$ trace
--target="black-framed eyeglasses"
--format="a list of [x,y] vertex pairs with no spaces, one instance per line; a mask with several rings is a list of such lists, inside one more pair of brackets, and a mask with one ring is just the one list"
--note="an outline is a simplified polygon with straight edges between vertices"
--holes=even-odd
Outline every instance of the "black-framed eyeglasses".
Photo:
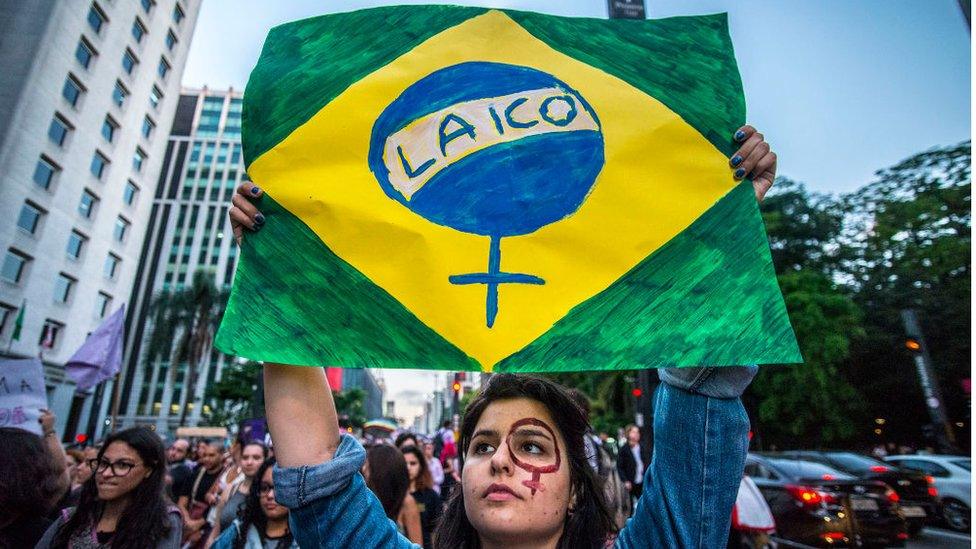
[[263,496],[273,492],[275,488],[273,484],[265,483],[261,483],[258,488],[259,494]]
[[133,468],[137,466],[137,464],[127,461],[121,461],[111,462],[105,459],[90,459],[87,463],[91,470],[97,473],[101,473],[110,468],[113,476],[123,477],[130,473]]

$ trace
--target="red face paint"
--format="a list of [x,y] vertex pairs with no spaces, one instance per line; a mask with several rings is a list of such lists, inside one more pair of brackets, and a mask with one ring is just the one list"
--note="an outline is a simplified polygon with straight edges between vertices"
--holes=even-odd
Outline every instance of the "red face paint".
[[[552,473],[559,470],[561,462],[561,458],[557,439],[553,430],[544,422],[538,419],[532,418],[523,418],[513,423],[506,438],[506,442],[512,462],[518,467],[531,473],[533,479],[523,481],[522,484],[531,489],[531,495],[534,496],[536,491],[544,491],[545,489],[540,480],[541,474],[546,473]],[[513,435],[518,428],[527,425],[531,425],[540,427],[548,431],[552,438],[555,451],[555,463],[543,466],[537,466],[526,463],[520,460],[511,449],[511,440]]]

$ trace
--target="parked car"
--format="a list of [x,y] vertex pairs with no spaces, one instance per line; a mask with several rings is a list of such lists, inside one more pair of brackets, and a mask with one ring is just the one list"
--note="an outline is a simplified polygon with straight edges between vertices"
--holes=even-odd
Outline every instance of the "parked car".
[[940,504],[937,491],[932,478],[920,473],[897,468],[874,457],[851,452],[831,451],[826,452],[808,451],[790,451],[777,454],[782,457],[794,457],[825,464],[861,479],[882,481],[890,486],[899,496],[899,506],[908,523],[908,530],[911,537],[916,536],[926,524],[936,524],[940,522]]
[[728,545],[728,549],[776,549],[777,545],[772,538],[775,533],[775,520],[768,505],[753,480],[748,476],[742,476],[736,502],[733,508],[731,528]]
[[768,504],[775,519],[777,535],[787,541],[818,547],[903,546],[908,536],[906,522],[898,508],[898,495],[884,482],[860,479],[823,464],[795,458],[769,457],[750,453],[747,458],[745,471],[753,480]]
[[918,472],[930,476],[942,502],[942,515],[946,525],[953,530],[964,532],[970,530],[971,524],[971,458],[967,456],[937,455],[897,455],[885,457],[884,460],[901,468]]

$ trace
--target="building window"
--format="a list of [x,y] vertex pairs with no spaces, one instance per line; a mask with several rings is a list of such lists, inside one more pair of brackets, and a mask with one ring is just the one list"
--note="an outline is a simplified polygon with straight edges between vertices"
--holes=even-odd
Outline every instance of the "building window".
[[50,349],[55,347],[59,341],[59,337],[65,326],[64,324],[50,319],[46,319],[38,343],[39,345]]
[[35,234],[42,216],[45,212],[38,206],[29,202],[25,202],[22,206],[17,222],[18,227],[30,234]]
[[178,41],[175,35],[172,30],[168,30],[165,42],[167,49],[171,51],[173,50]]
[[114,280],[117,275],[119,266],[121,262],[121,258],[111,253],[109,253],[106,258],[103,268],[103,273],[105,278]]
[[151,106],[155,109],[157,109],[163,97],[163,93],[158,87],[154,85],[151,89],[149,98]]
[[80,65],[86,69],[89,68],[92,60],[97,54],[94,48],[83,36],[79,41],[75,54],[76,59]]
[[33,176],[34,182],[39,186],[45,189],[49,189],[54,176],[60,169],[54,162],[42,155],[37,164]]
[[137,147],[134,153],[133,158],[133,169],[138,172],[142,171],[147,155],[141,148]]
[[84,189],[78,207],[78,211],[84,218],[89,219],[93,216],[94,212],[99,201],[98,197],[89,191]]
[[108,167],[109,161],[102,153],[96,151],[93,156],[89,171],[98,179],[102,179],[107,167]]
[[155,122],[147,115],[144,118],[142,126],[142,134],[146,139],[150,138],[156,126]]
[[113,101],[119,108],[123,107],[125,100],[129,94],[128,90],[120,83],[122,82],[117,81],[113,89],[113,93],[112,95]]
[[138,60],[133,52],[127,48],[124,52],[122,59],[122,64],[123,68],[126,73],[131,75],[139,61]]
[[83,86],[74,76],[69,74],[66,79],[62,91],[62,95],[68,102],[71,106],[76,106],[84,90]]
[[74,259],[79,259],[82,253],[85,244],[87,240],[87,237],[76,231],[72,231],[69,237],[67,248],[68,256]]
[[142,23],[137,16],[133,23],[131,33],[136,42],[137,43],[141,43],[143,39],[147,32],[146,26]]
[[67,303],[69,300],[71,295],[71,291],[77,281],[77,280],[63,273],[59,273],[55,285],[54,298],[56,302],[63,303]]
[[178,4],[174,6],[173,14],[173,20],[176,24],[180,25],[185,17],[185,13],[181,7]]
[[131,224],[128,220],[120,216],[119,216],[116,221],[113,234],[116,241],[120,243],[124,241],[126,235]]
[[98,34],[100,33],[103,27],[108,21],[106,16],[97,3],[93,3],[88,13],[87,20],[91,28]]
[[31,260],[29,256],[13,249],[9,249],[5,257],[0,273],[0,277],[9,282],[15,283],[19,283],[25,272],[27,265]]
[[63,146],[69,132],[73,128],[69,122],[64,117],[57,113],[53,117],[48,133],[49,139],[58,146]]
[[239,143],[235,143],[232,148],[231,157],[230,161],[234,164],[239,163],[241,156],[241,146]]
[[127,181],[124,191],[123,197],[125,205],[132,205],[135,201],[137,197],[139,191],[139,187],[134,183],[130,180],[131,181]]
[[112,296],[103,292],[99,292],[96,300],[96,304],[95,313],[98,318],[103,318],[107,313],[110,307],[112,300]]
[[142,6],[144,10],[147,14],[149,14],[154,4],[154,0],[140,0]]
[[161,79],[165,79],[171,67],[170,63],[163,57],[161,56],[158,66],[157,73]]
[[102,126],[101,133],[105,140],[110,143],[114,141],[115,136],[120,125],[110,116],[107,114]]

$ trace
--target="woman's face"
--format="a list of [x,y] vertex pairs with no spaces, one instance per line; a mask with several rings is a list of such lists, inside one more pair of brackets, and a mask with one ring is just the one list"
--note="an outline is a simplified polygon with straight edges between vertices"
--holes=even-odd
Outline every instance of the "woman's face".
[[254,476],[264,460],[264,456],[262,448],[256,445],[248,445],[243,448],[241,455],[240,465],[243,472],[246,477],[250,478]]
[[426,458],[429,460],[434,458],[434,445],[430,442],[426,442],[423,447],[423,451]]
[[265,471],[258,486],[262,509],[267,518],[271,520],[276,520],[286,518],[288,514],[288,509],[276,502],[274,491],[273,470],[269,466]]
[[408,471],[409,478],[412,482],[416,480],[420,472],[420,464],[416,455],[412,453],[405,453],[404,456],[406,463]]
[[528,538],[540,540],[559,539],[571,500],[571,479],[565,444],[547,408],[537,401],[525,398],[515,398],[492,402],[482,413],[466,451],[461,480],[467,518],[482,538],[502,545],[516,541],[523,542]]
[[152,469],[146,466],[136,451],[125,442],[115,441],[107,447],[95,471],[96,484],[99,499],[103,501],[110,501],[124,497],[134,490],[140,483],[151,475]]

